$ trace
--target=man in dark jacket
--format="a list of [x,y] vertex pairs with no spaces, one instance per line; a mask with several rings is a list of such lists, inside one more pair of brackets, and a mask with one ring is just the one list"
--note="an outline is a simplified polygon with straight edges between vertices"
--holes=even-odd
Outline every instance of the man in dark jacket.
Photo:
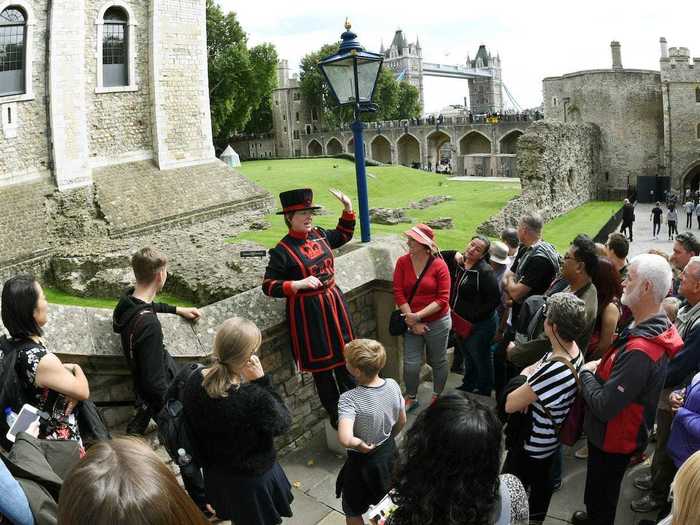
[[[113,313],[113,330],[121,336],[122,348],[133,375],[134,387],[137,397],[137,413],[127,427],[127,432],[135,434],[143,434],[151,418],[158,414],[163,406],[168,389],[177,372],[177,367],[174,360],[164,347],[162,329],[157,313],[176,314],[188,320],[196,321],[201,315],[197,308],[176,307],[166,304],[153,302],[156,295],[162,290],[167,278],[167,258],[152,248],[147,247],[135,252],[131,261],[136,281],[136,287],[128,289],[120,299]],[[205,509],[205,505],[201,475],[191,479],[183,474],[183,481],[188,492],[201,509]]]
[[[163,289],[167,276],[167,259],[152,248],[143,248],[134,254],[131,261],[136,281],[136,286],[127,290],[120,299],[113,313],[113,332],[120,334],[123,351],[134,376],[134,384],[136,393],[147,407],[149,416],[155,416],[162,408],[167,390],[177,370],[174,360],[164,347],[162,327],[156,314],[162,313],[175,314],[189,320],[197,320],[201,315],[198,309],[177,307],[162,303],[154,303],[153,298]],[[133,433],[144,433],[145,425],[140,430]],[[144,421],[146,426],[150,417]]]
[[672,273],[669,264],[659,255],[643,254],[634,258],[630,264],[628,276],[623,283],[624,291],[621,301],[631,309],[635,324],[632,329],[625,330],[601,360],[586,363],[580,374],[583,397],[586,403],[584,430],[588,439],[588,463],[584,502],[588,511],[577,511],[571,519],[574,524],[614,525],[621,481],[632,455],[646,448],[648,438],[647,429],[652,427],[660,393],[665,381],[668,362],[682,347],[682,341],[677,331],[661,308],[661,304],[671,285]]
[[700,257],[695,256],[688,260],[681,274],[679,292],[686,300],[679,310],[675,325],[683,341],[683,347],[669,363],[664,389],[661,394],[656,415],[657,432],[656,445],[650,472],[636,479],[634,485],[641,490],[650,491],[649,493],[631,503],[631,508],[636,512],[647,513],[661,508],[664,517],[670,512],[668,501],[670,486],[677,469],[667,450],[674,413],[669,401],[669,396],[673,390],[681,388],[687,384],[688,380],[700,370]]
[[624,199],[624,202],[622,212],[622,224],[620,229],[620,233],[625,233],[625,230],[628,230],[629,241],[632,242],[633,240],[633,223],[635,219],[634,209],[634,205],[628,199]]

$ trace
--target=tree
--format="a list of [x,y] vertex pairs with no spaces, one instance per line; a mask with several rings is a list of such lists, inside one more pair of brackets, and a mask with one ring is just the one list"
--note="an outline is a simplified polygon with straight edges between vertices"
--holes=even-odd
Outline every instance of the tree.
[[253,47],[250,51],[250,62],[258,83],[256,87],[258,104],[252,111],[250,119],[245,128],[246,133],[265,133],[270,131],[273,125],[272,112],[272,92],[277,84],[276,70],[277,66],[278,56],[275,47],[271,44],[266,43]]
[[[318,66],[318,62],[322,59],[337,52],[339,43],[325,45],[317,51],[307,54],[302,60],[300,66],[300,84],[302,96],[307,106],[319,108],[324,123],[332,127],[352,121],[353,115],[352,107],[339,107],[331,93]],[[374,113],[363,113],[362,118],[366,121],[390,120],[419,117],[422,109],[419,100],[419,91],[406,81],[398,82],[395,78],[394,74],[389,68],[382,68],[378,77],[373,100],[378,105],[378,111]]]
[[[209,87],[212,129],[215,144],[219,147],[223,147],[231,136],[245,128],[252,116],[269,98],[276,81],[276,71],[277,55],[274,47],[270,44],[262,44],[249,50],[247,46],[247,38],[234,13],[224,14],[220,7],[212,0],[206,2]],[[256,121],[264,119],[264,106]]]
[[422,107],[420,101],[420,93],[418,89],[407,81],[401,81],[398,86],[398,101],[393,119],[408,119],[421,117]]

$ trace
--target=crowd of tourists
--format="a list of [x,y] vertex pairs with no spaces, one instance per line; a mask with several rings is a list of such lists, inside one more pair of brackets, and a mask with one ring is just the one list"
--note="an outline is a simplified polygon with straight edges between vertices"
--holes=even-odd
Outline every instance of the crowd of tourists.
[[[587,461],[584,506],[570,517],[574,524],[613,525],[626,469],[644,460],[648,445],[653,440],[652,466],[633,481],[646,495],[632,502],[634,512],[656,512],[662,524],[692,525],[700,518],[700,294],[700,243],[690,231],[675,236],[672,255],[656,250],[628,259],[630,238],[613,232],[602,245],[583,234],[576,235],[563,255],[542,237],[543,219],[536,211],[523,214],[515,228],[505,228],[497,241],[478,234],[466,239],[464,251],[440,250],[431,227],[419,223],[406,231],[407,253],[397,259],[393,277],[394,310],[387,329],[403,338],[403,392],[398,382],[381,374],[388,358],[381,342],[356,337],[347,301],[335,281],[334,250],[352,239],[356,220],[349,197],[330,189],[343,208],[335,229],[315,227],[313,193],[302,188],[279,195],[288,232],[271,251],[262,284],[263,294],[285,300],[290,350],[298,371],[311,373],[320,402],[347,455],[335,488],[348,524],[425,525],[541,523],[547,515],[552,495],[563,484],[562,445],[577,445],[576,456]],[[179,365],[166,350],[159,315],[173,314],[195,323],[202,315],[199,310],[153,302],[167,281],[167,258],[152,248],[142,248],[131,259],[136,285],[125,291],[113,313],[113,324],[133,378],[136,406],[125,437],[111,437],[90,399],[90,386],[80,364],[60,362],[45,335],[49,309],[40,282],[26,274],[5,281],[0,305],[5,336],[0,341],[0,400],[6,415],[0,423],[0,524],[198,524],[228,519],[237,525],[274,525],[293,514],[292,486],[277,459],[276,438],[289,431],[293,416],[258,357],[263,335],[252,321],[236,316],[225,321],[216,332],[208,365]],[[141,438],[152,420],[180,472],[184,489],[167,466]],[[407,414],[418,410],[423,356],[432,370],[432,396],[408,428]],[[447,389],[450,347],[453,351],[452,370],[464,375],[457,389]],[[12,434],[26,404],[34,407],[32,424]]]

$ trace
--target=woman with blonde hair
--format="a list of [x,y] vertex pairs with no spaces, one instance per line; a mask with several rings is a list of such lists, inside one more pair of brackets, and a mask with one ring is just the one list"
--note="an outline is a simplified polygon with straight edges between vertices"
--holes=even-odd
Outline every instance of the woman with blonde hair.
[[671,514],[661,521],[658,525],[696,525],[700,520],[700,451],[697,451],[688,458],[678,471],[674,479],[672,486],[673,501]]
[[292,517],[290,505],[293,499],[290,483],[277,461],[273,439],[287,430],[291,423],[291,416],[283,401],[275,391],[269,377],[265,375],[256,353],[260,347],[262,339],[260,331],[253,322],[239,317],[227,319],[217,332],[214,340],[213,361],[211,366],[193,374],[185,387],[184,400],[184,411],[192,432],[198,463],[203,467],[206,497],[220,519],[232,520],[236,525],[274,525],[282,522],[282,517]]
[[192,525],[206,525],[208,521],[180,485],[172,472],[147,444],[136,438],[121,437],[108,441],[100,441],[89,449],[85,457],[70,471],[61,488],[58,509],[58,525],[126,524],[131,525],[165,525],[169,524]]

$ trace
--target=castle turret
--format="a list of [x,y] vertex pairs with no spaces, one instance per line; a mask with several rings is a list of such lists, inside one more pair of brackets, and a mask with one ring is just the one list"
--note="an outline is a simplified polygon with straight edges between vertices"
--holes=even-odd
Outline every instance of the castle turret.
[[667,42],[665,37],[661,37],[659,41],[660,45],[661,58],[668,58],[668,47]]
[[612,41],[610,44],[611,48],[612,60],[612,70],[619,70],[623,69],[621,58],[621,44],[617,41]]

